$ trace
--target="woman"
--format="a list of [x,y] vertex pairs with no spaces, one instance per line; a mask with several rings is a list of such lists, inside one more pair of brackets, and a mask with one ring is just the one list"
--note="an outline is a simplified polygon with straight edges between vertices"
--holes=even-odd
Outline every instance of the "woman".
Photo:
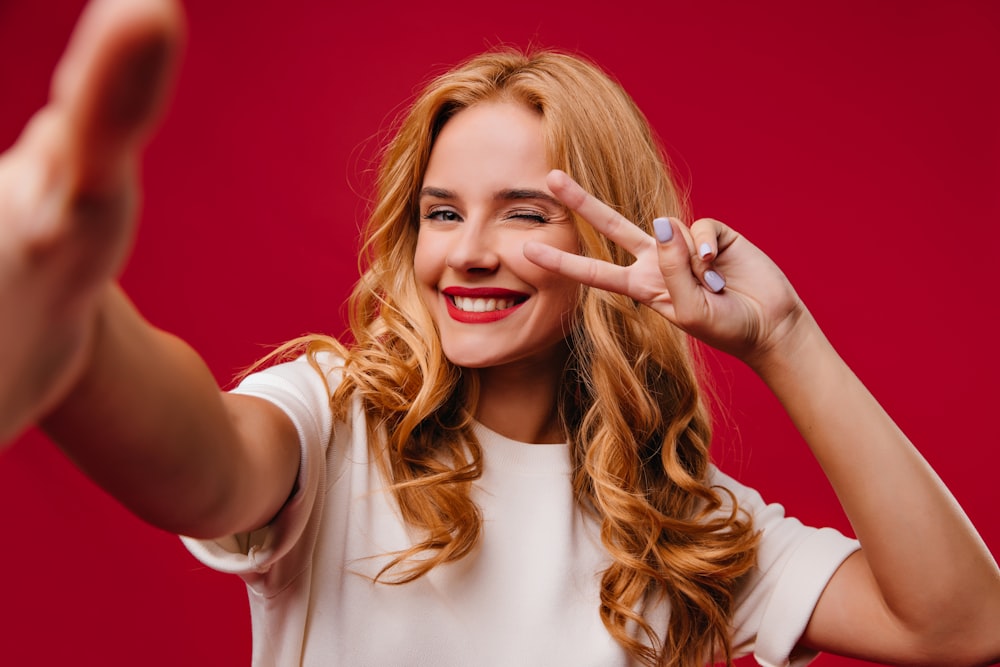
[[[68,186],[40,188],[85,204],[69,209],[106,223],[107,235],[89,248],[93,229],[42,209],[13,246],[21,256],[51,261],[14,263],[5,303],[32,314],[3,359],[22,392],[2,394],[5,433],[39,417],[82,467],[147,521],[195,538],[237,537],[188,543],[205,561],[243,574],[251,589],[259,664],[340,659],[355,664],[531,660],[575,664],[574,647],[598,665],[631,659],[649,664],[699,664],[755,644],[762,660],[780,661],[809,649],[827,649],[884,660],[977,664],[996,657],[997,567],[937,479],[830,347],[778,269],[747,241],[718,221],[700,220],[689,229],[647,127],[626,96],[595,69],[576,59],[544,54],[531,63],[512,55],[487,56],[433,83],[415,106],[385,158],[368,247],[371,266],[353,295],[353,346],[310,340],[310,356],[249,378],[236,393],[220,395],[195,353],[144,322],[109,281],[127,233],[128,162],[155,109],[156,85],[114,106],[138,74],[164,73],[177,31],[172,6],[151,4],[122,19],[110,1],[92,8],[56,82],[56,103],[32,125],[4,168],[70,164]],[[800,527],[707,464],[708,429],[684,340],[668,321],[747,362],[783,401],[838,491],[862,545]],[[533,470],[547,475],[538,496],[521,476]],[[534,464],[495,475],[511,458]],[[519,545],[552,547],[558,554],[517,551]],[[13,288],[26,282],[39,291],[28,300]],[[768,604],[794,607],[775,620]],[[930,571],[940,585],[930,592],[922,584]],[[527,637],[527,651],[511,648],[512,640]]]

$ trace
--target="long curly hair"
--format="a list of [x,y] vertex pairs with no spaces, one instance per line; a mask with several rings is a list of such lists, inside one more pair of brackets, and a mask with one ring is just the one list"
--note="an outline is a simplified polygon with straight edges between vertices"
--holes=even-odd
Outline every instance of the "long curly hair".
[[[537,111],[542,119],[550,164],[567,172],[587,190],[648,231],[654,216],[686,217],[684,201],[670,175],[665,157],[645,118],[622,88],[594,65],[576,56],[546,50],[529,54],[501,50],[480,55],[432,81],[416,99],[381,158],[375,203],[365,230],[361,277],[348,300],[352,343],[347,347],[331,338],[313,337],[304,342],[310,352],[333,349],[345,358],[344,379],[331,398],[335,410],[344,410],[351,397],[359,397],[367,412],[372,453],[391,487],[405,520],[426,536],[407,550],[394,554],[377,578],[385,583],[406,584],[437,566],[466,556],[479,540],[483,519],[469,492],[482,471],[482,451],[471,427],[479,390],[476,370],[457,367],[444,357],[433,322],[418,293],[413,264],[418,225],[418,196],[434,142],[443,125],[460,110],[485,101],[514,101]],[[601,579],[600,613],[607,630],[639,664],[693,667],[719,658],[731,664],[729,633],[736,581],[753,566],[758,538],[749,519],[725,492],[708,484],[710,421],[701,394],[691,340],[662,317],[622,295],[583,287],[568,342],[571,350],[558,400],[559,414],[572,455],[574,493],[581,508],[596,519],[611,562]],[[577,223],[583,255],[626,265],[634,258],[584,223]],[[653,628],[643,614],[648,605],[666,603],[671,609],[667,628]]]

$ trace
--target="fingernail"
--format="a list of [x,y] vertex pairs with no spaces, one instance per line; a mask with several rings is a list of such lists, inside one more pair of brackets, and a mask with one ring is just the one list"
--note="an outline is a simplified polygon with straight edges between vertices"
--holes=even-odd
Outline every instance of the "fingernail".
[[668,242],[672,239],[673,235],[672,227],[668,218],[657,218],[653,220],[654,233],[657,239],[660,243],[664,243]]
[[720,292],[725,286],[725,280],[719,274],[712,270],[709,270],[704,273],[704,278],[705,282],[712,291],[716,293]]
[[703,259],[709,256],[712,252],[711,247],[708,243],[702,243],[699,247],[699,256]]

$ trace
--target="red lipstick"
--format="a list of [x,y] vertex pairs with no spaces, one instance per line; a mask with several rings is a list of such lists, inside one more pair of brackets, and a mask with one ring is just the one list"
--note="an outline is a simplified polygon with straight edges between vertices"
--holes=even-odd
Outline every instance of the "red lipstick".
[[503,319],[514,313],[529,297],[525,293],[498,287],[474,287],[451,286],[441,290],[450,317],[456,321],[464,323],[490,323]]

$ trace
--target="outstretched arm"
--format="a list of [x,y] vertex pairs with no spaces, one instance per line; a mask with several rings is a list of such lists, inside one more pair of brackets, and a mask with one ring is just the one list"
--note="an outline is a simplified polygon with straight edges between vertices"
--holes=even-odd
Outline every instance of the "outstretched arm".
[[813,648],[868,659],[905,664],[985,665],[1000,659],[1000,569],[957,502],[928,464],[835,351],[779,269],[749,241],[715,220],[699,220],[689,229],[676,220],[656,222],[658,241],[588,194],[561,172],[552,172],[548,185],[563,202],[637,258],[630,267],[619,267],[532,244],[525,247],[525,256],[542,266],[600,288],[627,294],[651,307],[694,336],[745,361],[778,397],[825,471],[864,549],[842,565],[823,593],[801,642]]
[[183,21],[179,6],[171,0],[98,0],[87,7],[54,76],[49,104],[35,115],[15,145],[0,157],[0,386],[0,443],[7,442],[28,426],[39,421],[81,468],[143,518],[167,529],[205,538],[261,525],[278,510],[293,486],[298,457],[295,433],[285,417],[264,401],[221,394],[204,362],[186,344],[146,323],[114,282],[131,245],[139,197],[138,167],[142,146],[164,110],[183,42]]
[[7,440],[62,399],[84,366],[92,341],[97,300],[123,264],[131,242],[138,197],[137,164],[140,147],[159,117],[180,50],[181,22],[174,5],[164,2],[141,3],[105,1],[89,5],[53,77],[49,103],[33,117],[15,145],[0,157],[0,303],[3,324],[0,362],[0,441]]

